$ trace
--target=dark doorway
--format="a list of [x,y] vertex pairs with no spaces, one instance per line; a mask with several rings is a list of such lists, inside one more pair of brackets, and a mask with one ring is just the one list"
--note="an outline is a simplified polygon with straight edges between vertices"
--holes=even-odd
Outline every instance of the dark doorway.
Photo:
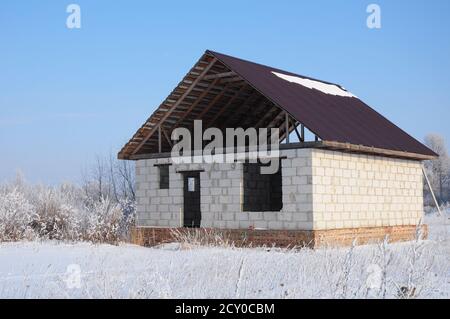
[[200,172],[183,172],[184,178],[184,227],[199,228],[201,223],[200,198]]

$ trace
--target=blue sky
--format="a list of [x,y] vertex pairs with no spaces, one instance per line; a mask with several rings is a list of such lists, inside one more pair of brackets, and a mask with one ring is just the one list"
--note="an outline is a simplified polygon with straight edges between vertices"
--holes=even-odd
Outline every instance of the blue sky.
[[[42,1],[0,1],[0,150],[0,181],[13,178],[19,168],[30,181],[56,184],[65,181],[79,181],[82,168],[88,166],[96,156],[118,151],[122,146],[175,86],[207,48],[323,80],[341,84],[420,141],[429,132],[436,132],[450,139],[450,0],[420,1],[348,1],[195,1]],[[372,2],[381,6],[382,28],[377,31],[366,27],[366,8]],[[66,8],[71,2],[81,6],[81,30],[66,29]]]

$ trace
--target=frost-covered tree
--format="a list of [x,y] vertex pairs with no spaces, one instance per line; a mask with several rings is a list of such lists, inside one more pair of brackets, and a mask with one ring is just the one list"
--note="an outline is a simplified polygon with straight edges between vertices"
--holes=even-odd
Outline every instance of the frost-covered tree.
[[425,168],[429,177],[431,185],[437,194],[436,194],[441,202],[447,202],[450,198],[449,194],[450,172],[450,160],[447,149],[445,139],[441,136],[437,134],[428,134],[425,138],[425,144],[436,153],[440,156],[436,159],[425,162]]
[[135,202],[135,196],[134,163],[127,161],[120,161],[116,159],[112,153],[111,153],[106,157],[97,156],[94,164],[89,168],[84,170],[82,180],[82,186],[87,197],[94,198],[100,201],[104,198],[108,198],[118,203],[123,201],[130,202]]

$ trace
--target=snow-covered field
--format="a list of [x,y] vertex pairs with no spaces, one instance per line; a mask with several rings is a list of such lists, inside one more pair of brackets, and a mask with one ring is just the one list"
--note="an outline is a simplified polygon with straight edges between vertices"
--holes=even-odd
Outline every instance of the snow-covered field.
[[307,249],[296,251],[257,248],[247,249],[212,247],[185,247],[175,243],[156,248],[144,248],[125,244],[118,246],[77,243],[73,244],[54,242],[25,242],[0,244],[0,298],[358,298],[396,298],[403,296],[422,298],[450,298],[450,246],[448,217],[429,217],[426,222],[430,224],[431,234],[430,239],[422,242],[364,246],[352,248],[327,248],[314,251]]

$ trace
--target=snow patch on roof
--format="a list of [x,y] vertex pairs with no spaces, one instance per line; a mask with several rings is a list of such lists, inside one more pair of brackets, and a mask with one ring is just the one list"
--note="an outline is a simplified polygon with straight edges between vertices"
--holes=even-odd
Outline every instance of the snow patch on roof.
[[356,96],[338,86],[333,84],[329,84],[321,82],[295,76],[280,73],[272,71],[273,74],[282,79],[294,83],[299,84],[310,89],[315,89],[327,94],[348,97],[353,97],[357,98]]

